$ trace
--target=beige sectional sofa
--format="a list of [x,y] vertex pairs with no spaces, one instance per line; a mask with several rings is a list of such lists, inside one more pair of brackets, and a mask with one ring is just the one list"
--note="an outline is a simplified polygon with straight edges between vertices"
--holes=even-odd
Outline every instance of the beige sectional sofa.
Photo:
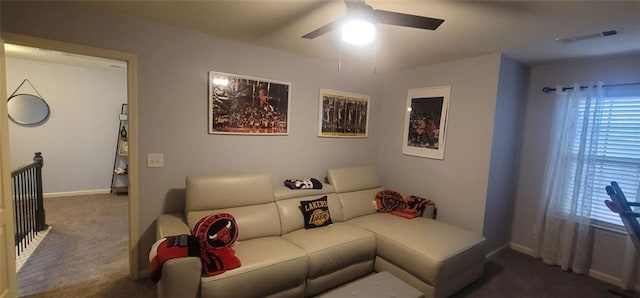
[[[375,170],[371,167],[352,167],[327,170],[329,183],[320,190],[291,190],[283,186],[273,186],[269,173],[242,175],[214,176],[187,176],[185,214],[166,214],[158,217],[156,238],[187,233],[199,218],[212,213],[228,212],[234,216],[239,228],[238,242],[233,246],[242,267],[209,277],[201,277],[201,265],[198,258],[191,257],[168,260],[163,266],[158,291],[159,297],[296,297],[314,296],[375,271],[387,271],[421,291],[428,297],[445,297],[451,295],[482,275],[485,255],[482,236],[443,222],[424,217],[408,219],[385,213],[378,213],[372,203],[376,193],[382,189]],[[326,195],[333,225],[311,229],[304,229],[303,218],[299,208],[301,200],[312,200]]]

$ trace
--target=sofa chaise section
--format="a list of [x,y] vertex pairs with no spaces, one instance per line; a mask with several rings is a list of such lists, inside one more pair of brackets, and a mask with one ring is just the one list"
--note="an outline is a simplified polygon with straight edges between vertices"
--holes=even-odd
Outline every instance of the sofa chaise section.
[[329,169],[328,180],[334,187],[343,208],[343,215],[346,222],[372,231],[376,237],[377,254],[374,267],[376,271],[388,271],[421,291],[428,297],[446,297],[461,289],[482,275],[485,257],[484,240],[482,236],[450,224],[428,218],[420,217],[408,219],[385,213],[378,213],[372,203],[376,193],[382,189],[375,170],[371,167],[349,167],[351,168]]

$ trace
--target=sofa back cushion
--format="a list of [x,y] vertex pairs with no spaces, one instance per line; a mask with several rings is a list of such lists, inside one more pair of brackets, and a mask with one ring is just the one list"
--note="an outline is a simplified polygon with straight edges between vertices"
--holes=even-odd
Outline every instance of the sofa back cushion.
[[231,208],[217,209],[197,211],[192,211],[187,213],[187,221],[191,229],[199,219],[210,214],[227,213],[231,214],[235,219],[238,226],[238,241],[252,239],[261,237],[278,236],[281,234],[280,223],[278,215],[278,211],[274,202],[263,204]]
[[342,193],[368,189],[379,188],[381,184],[377,175],[375,168],[368,166],[361,167],[351,167],[330,169],[327,171],[329,183],[334,187],[337,193]]
[[274,201],[270,174],[266,173],[258,174],[246,174],[215,176],[188,176],[186,180],[186,195],[185,212],[213,209],[217,209],[247,206],[262,204]]
[[372,214],[377,212],[375,207],[372,203],[375,199],[376,193],[382,190],[380,182],[375,169],[369,166],[363,167],[354,167],[330,169],[327,171],[329,182],[335,189],[341,203],[343,215],[343,220],[347,220],[364,215]]
[[383,188],[373,188],[375,189],[370,189],[345,193],[341,193],[337,194],[339,198],[341,204],[343,208],[343,219],[346,221],[358,217],[371,214],[377,213],[376,207],[372,203],[375,199],[375,195]]
[[274,187],[274,194],[280,218],[281,229],[283,234],[304,228],[304,220],[303,215],[300,209],[300,201],[311,201],[326,196],[329,209],[329,214],[333,223],[343,221],[342,210],[339,199],[333,190],[333,186],[325,185],[322,190],[291,190],[285,187]]
[[234,216],[238,225],[239,232],[238,241],[261,237],[276,236],[280,235],[280,224],[278,212],[274,202],[273,193],[271,185],[271,176],[267,173],[249,174],[214,176],[188,176],[186,180],[186,192],[185,213],[188,225],[191,229],[199,219],[206,215],[225,212],[229,213]]

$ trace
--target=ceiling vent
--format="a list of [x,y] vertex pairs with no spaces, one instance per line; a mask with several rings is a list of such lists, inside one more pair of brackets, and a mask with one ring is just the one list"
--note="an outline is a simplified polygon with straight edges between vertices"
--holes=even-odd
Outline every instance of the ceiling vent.
[[559,38],[555,38],[555,41],[561,43],[570,43],[585,40],[604,37],[616,35],[620,33],[620,30],[616,29],[605,31],[604,31],[596,33],[587,34],[578,36]]

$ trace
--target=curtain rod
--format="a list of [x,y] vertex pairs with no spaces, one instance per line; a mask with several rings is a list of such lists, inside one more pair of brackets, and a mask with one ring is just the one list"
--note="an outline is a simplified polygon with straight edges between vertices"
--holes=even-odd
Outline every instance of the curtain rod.
[[[640,82],[632,82],[634,83],[630,83],[610,84],[604,84],[603,87],[625,86],[632,85],[636,85],[640,84]],[[554,91],[556,91],[556,88],[546,87],[545,86],[542,90],[543,92],[548,93]],[[574,89],[574,87],[562,87],[562,91],[570,90]],[[580,86],[580,89],[584,89],[590,87],[588,86]]]

